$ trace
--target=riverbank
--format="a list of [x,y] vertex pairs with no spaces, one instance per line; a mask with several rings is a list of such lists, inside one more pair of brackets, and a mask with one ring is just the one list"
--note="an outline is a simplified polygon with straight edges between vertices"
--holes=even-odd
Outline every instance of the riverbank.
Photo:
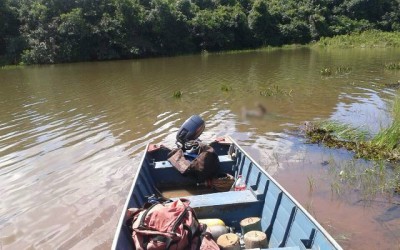
[[[288,44],[280,46],[267,46],[251,49],[228,50],[210,51],[205,50],[198,52],[205,55],[210,54],[235,54],[252,52],[263,51],[269,51],[286,49],[307,48],[322,49],[337,48],[341,49],[356,48],[396,48],[400,47],[400,32],[387,32],[376,30],[367,31],[331,37],[323,37],[318,41],[305,44]],[[17,66],[7,61],[5,57],[0,57],[0,69],[9,69]],[[138,57],[138,59],[156,57],[158,57],[154,55],[146,57]],[[176,54],[179,55],[190,55],[194,53],[187,53],[185,54]],[[20,66],[24,65],[24,62],[17,65]],[[395,63],[395,67],[397,67],[397,63]],[[161,57],[166,55],[160,55]],[[392,65],[388,65],[389,68]]]
[[314,44],[315,47],[328,48],[396,48],[400,47],[400,32],[387,32],[375,30],[369,30],[364,32],[354,33],[331,37],[327,37],[321,38],[318,42]]

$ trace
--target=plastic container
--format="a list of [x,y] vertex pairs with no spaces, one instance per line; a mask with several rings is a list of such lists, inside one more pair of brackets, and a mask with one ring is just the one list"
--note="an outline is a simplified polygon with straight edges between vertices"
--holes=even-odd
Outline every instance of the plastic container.
[[220,235],[227,234],[228,232],[228,228],[225,226],[218,225],[214,225],[214,226],[207,227],[207,232],[210,232],[214,239],[218,239]]
[[241,175],[239,175],[235,183],[234,187],[234,191],[241,191],[246,190],[246,185]]
[[209,227],[214,226],[225,226],[224,220],[223,222],[221,219],[215,218],[208,218],[206,219],[199,219],[199,222],[203,224],[205,224]]

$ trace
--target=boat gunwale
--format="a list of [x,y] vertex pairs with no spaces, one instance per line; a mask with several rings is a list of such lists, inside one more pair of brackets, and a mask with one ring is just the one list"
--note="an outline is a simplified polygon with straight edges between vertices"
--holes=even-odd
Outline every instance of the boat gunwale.
[[112,249],[117,249],[117,245],[123,224],[125,223],[126,212],[128,209],[129,203],[133,195],[133,192],[136,185],[137,179],[139,178],[139,174],[144,164],[150,144],[151,143],[147,143],[143,154],[141,158],[139,168],[138,168],[130,188],[130,190],[128,194],[128,198],[126,200],[118,223],[116,232],[114,236],[113,241],[111,248]]

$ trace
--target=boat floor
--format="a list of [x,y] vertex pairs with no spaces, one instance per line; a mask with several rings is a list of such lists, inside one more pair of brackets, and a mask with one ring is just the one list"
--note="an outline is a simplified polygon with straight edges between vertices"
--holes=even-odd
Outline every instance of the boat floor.
[[165,188],[162,190],[161,191],[162,196],[166,198],[171,198],[186,197],[196,195],[200,195],[213,193],[217,192],[213,190],[213,189],[205,187],[192,187],[178,188],[174,187],[176,188]]

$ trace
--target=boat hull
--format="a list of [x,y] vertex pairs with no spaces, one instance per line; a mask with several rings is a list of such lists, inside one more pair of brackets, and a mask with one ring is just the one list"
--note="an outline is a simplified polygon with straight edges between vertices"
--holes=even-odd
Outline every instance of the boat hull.
[[135,249],[132,241],[130,229],[125,223],[127,219],[126,209],[133,207],[141,207],[147,201],[146,197],[156,194],[166,196],[172,199],[185,198],[189,199],[196,213],[198,218],[220,218],[230,227],[240,231],[240,221],[245,218],[252,217],[261,217],[261,230],[267,234],[269,248],[290,249],[342,249],[339,245],[317,221],[275,180],[230,137],[224,140],[211,143],[211,145],[219,156],[220,165],[218,170],[222,173],[228,173],[234,176],[241,175],[246,185],[246,189],[242,191],[217,192],[199,188],[195,180],[181,175],[167,160],[168,150],[163,148],[153,150],[147,146],[132,185],[120,219],[111,249]]

